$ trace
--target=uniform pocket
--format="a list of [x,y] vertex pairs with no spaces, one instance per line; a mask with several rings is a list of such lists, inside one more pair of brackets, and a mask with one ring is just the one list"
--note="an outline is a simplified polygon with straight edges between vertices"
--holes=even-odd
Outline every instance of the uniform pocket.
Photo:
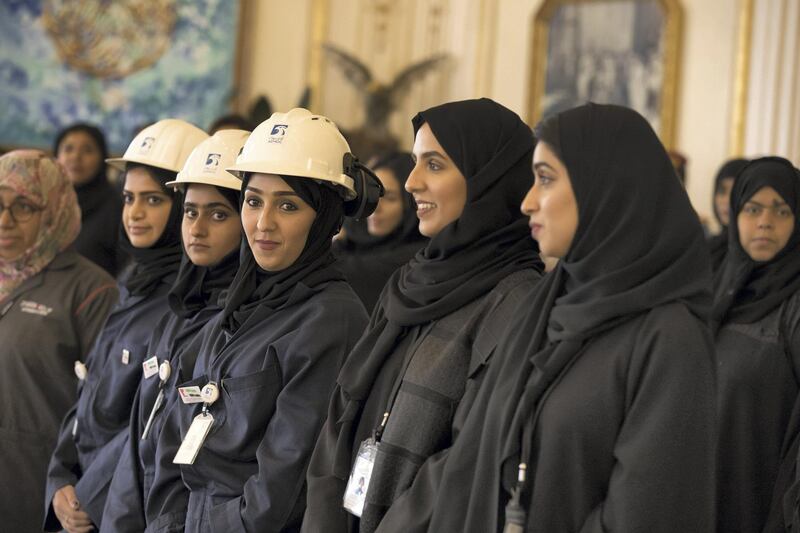
[[271,364],[266,368],[257,372],[238,377],[231,377],[222,379],[222,388],[230,395],[234,395],[241,392],[266,386],[275,383],[278,376],[275,364]]
[[213,407],[214,411],[220,414],[221,422],[217,429],[209,439],[209,444],[215,452],[236,460],[252,460],[276,408],[277,399],[281,390],[280,372],[277,364],[271,364],[262,370],[241,376],[222,378],[221,383],[223,393]]
[[[87,389],[93,389],[93,393],[90,397],[91,405],[89,409],[95,422],[102,427],[114,432],[128,425],[133,401],[142,373],[142,362],[145,357],[146,345],[136,344],[116,343],[109,351],[99,373],[95,373],[90,370],[86,383]],[[86,423],[93,424],[90,419]]]

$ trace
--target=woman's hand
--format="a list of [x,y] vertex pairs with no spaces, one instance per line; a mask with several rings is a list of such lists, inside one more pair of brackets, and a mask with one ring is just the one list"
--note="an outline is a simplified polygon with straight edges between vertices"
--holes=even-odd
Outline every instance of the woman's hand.
[[73,485],[67,485],[58,490],[53,497],[53,505],[54,511],[62,526],[69,533],[87,533],[94,531],[94,527],[88,514],[80,509],[80,505]]

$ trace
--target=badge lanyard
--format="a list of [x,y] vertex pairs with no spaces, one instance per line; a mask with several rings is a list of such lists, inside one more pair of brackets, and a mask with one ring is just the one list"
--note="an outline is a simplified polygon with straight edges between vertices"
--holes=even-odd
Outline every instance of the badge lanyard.
[[[202,411],[194,419],[173,460],[173,464],[184,464],[189,465],[193,464],[208,435],[214,420],[213,416],[208,411],[208,407],[214,403],[219,397],[219,389],[216,382],[210,381],[198,393],[193,389],[200,389],[196,386],[179,388],[179,392],[184,403],[203,403]],[[195,395],[199,394],[199,400]]]
[[158,369],[159,382],[158,389],[158,393],[155,401],[150,413],[142,434],[141,440],[146,440],[156,415],[158,411],[162,406],[164,399],[164,388],[171,374],[171,367],[168,360],[163,360]]
[[377,456],[378,446],[389,417],[402,385],[406,373],[414,356],[422,341],[427,335],[431,326],[429,325],[409,346],[398,374],[396,378],[384,412],[380,424],[372,431],[371,436],[360,444],[343,497],[343,505],[344,509],[357,517],[361,517],[375,462]]

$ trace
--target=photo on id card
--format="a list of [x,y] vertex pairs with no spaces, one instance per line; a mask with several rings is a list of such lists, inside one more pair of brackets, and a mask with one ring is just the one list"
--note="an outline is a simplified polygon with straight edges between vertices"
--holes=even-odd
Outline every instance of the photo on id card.
[[357,517],[361,517],[375,460],[377,449],[377,445],[373,439],[369,439],[361,443],[346,489],[343,503],[343,507],[349,512]]

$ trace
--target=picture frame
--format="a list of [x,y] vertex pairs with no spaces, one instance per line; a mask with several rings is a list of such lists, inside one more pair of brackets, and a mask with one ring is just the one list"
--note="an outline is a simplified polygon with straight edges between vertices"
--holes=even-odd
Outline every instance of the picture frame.
[[150,2],[72,2],[68,0],[25,0],[0,4],[0,111],[0,145],[5,149],[24,147],[50,150],[58,131],[76,122],[86,122],[97,125],[104,131],[110,153],[121,154],[140,128],[163,118],[180,118],[205,129],[216,117],[230,112],[238,81],[239,34],[244,0],[221,2],[213,0],[154,0]]
[[682,30],[682,9],[678,0],[545,0],[533,18],[528,108],[528,116],[532,125],[552,114],[588,102],[617,104],[633,108],[646,117],[666,147],[672,150],[675,140]]

